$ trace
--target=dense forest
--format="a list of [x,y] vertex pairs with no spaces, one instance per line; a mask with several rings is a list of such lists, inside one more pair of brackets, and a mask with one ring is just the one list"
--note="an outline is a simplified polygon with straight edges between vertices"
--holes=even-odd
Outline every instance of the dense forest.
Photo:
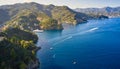
[[[35,53],[39,48],[36,47],[34,43],[36,43],[38,38],[35,34],[25,31],[21,30],[17,28],[11,28],[9,29],[8,29],[0,33],[0,69],[26,69],[30,67],[30,68],[34,68],[38,66],[39,63],[35,55]],[[34,65],[36,66],[31,66]]]

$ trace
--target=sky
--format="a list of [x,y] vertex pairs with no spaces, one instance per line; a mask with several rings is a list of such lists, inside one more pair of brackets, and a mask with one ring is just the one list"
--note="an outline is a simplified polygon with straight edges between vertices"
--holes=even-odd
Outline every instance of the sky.
[[49,5],[47,4],[52,4],[60,6],[65,5],[70,7],[71,8],[85,8],[94,7],[98,7],[98,8],[110,6],[111,7],[115,7],[120,6],[120,0],[0,0],[0,5],[5,5],[18,3],[31,2],[36,2],[42,4]]

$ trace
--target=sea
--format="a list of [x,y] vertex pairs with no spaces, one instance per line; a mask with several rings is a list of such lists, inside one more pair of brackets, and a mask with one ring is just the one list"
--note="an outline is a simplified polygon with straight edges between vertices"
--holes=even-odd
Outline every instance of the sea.
[[36,45],[41,48],[37,53],[36,55],[40,62],[40,66],[39,69],[120,69],[120,18],[110,18],[108,19],[102,19],[88,20],[88,22],[86,23],[75,25],[73,25],[63,24],[64,28],[64,30],[60,31],[45,31],[41,33],[35,33],[38,35],[39,39]]

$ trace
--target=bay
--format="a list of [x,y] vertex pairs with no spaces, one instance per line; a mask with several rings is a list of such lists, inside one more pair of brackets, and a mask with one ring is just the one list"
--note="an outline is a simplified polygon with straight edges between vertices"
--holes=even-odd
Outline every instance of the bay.
[[41,46],[41,48],[37,53],[36,55],[40,62],[40,68],[38,69],[120,69],[120,18],[109,18],[111,19],[95,20],[90,20],[86,23],[77,25],[78,26],[69,25],[65,25],[64,23],[64,27],[65,27],[63,31],[45,31],[42,33],[37,33],[37,34],[39,38],[37,45],[37,46]]

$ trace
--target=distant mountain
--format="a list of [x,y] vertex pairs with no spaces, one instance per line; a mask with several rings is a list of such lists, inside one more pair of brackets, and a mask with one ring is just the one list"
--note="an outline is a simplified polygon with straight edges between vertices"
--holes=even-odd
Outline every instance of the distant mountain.
[[94,15],[103,15],[111,17],[120,17],[120,7],[106,7],[102,8],[83,8],[85,9],[81,8],[78,8],[74,9],[75,11],[80,12],[87,14]]

